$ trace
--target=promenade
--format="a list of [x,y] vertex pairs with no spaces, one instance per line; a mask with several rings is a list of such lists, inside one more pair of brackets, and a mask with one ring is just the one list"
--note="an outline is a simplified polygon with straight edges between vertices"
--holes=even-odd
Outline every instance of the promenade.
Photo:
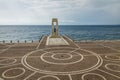
[[48,36],[43,36],[40,41],[41,42],[25,43],[1,43],[0,46],[0,80],[120,80],[120,41],[97,41],[79,42],[74,42],[69,38],[66,36],[61,36],[61,39],[57,38],[58,39],[48,39]]

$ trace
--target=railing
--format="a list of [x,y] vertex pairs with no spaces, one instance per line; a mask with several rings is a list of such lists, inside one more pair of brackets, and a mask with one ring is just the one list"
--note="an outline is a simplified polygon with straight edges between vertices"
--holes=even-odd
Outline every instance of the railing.
[[74,42],[111,42],[115,41],[118,42],[116,41],[120,42],[120,40],[74,40]]
[[[47,35],[42,35],[38,41],[33,40],[29,41],[31,40],[27,41],[28,40],[20,41],[21,40],[14,41],[12,40],[8,41],[2,40],[4,41],[0,41],[0,43],[35,43],[40,42],[43,36],[49,36]],[[116,41],[120,41],[120,40],[74,40],[72,39],[67,35],[66,34],[64,35],[72,41],[75,42],[105,42],[108,41],[106,42]]]
[[42,35],[39,40],[40,43],[41,38],[42,40],[43,35]]
[[66,37],[70,39],[70,40],[74,42],[74,40],[69,37],[69,36],[65,34]]
[[13,41],[14,40],[6,41],[7,40],[0,41],[0,43],[33,43],[40,42],[40,41],[44,35],[42,35],[38,41],[33,40],[29,41],[31,40],[27,41],[28,40],[20,41],[21,40]]
[[72,41],[75,42],[109,42],[116,41],[120,41],[120,40],[94,40],[96,39],[92,40],[74,40],[72,39],[67,35],[66,34],[64,35]]
[[40,41],[41,40],[37,41],[33,41],[35,40],[28,41],[26,40],[22,41],[18,40],[19,41],[14,41],[12,40],[8,41],[2,40],[4,41],[0,41],[0,43],[35,43]]

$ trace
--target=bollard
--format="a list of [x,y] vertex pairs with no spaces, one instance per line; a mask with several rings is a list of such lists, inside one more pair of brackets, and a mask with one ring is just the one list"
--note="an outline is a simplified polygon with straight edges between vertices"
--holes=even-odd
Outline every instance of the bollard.
[[25,44],[27,42],[25,39]]
[[3,43],[5,43],[5,40],[3,40]]
[[16,42],[19,43],[19,40]]
[[33,39],[31,42],[33,43]]
[[12,43],[12,40],[9,42]]

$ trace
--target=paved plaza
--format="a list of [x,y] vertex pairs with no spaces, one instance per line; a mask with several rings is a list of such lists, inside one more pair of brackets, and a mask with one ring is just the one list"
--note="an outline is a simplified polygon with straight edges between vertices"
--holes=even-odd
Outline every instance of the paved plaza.
[[120,41],[101,41],[77,42],[73,42],[72,40],[65,36],[61,37],[68,43],[56,45],[46,45],[48,36],[43,36],[40,42],[38,43],[15,43],[7,44],[9,43],[0,44],[0,80],[120,80]]
[[57,38],[50,38],[50,36],[48,36],[47,39],[46,45],[69,45],[69,44],[65,39],[61,37]]

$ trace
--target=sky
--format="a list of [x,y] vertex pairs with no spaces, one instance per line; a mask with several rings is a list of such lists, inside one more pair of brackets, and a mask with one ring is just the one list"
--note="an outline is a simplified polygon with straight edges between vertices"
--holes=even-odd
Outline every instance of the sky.
[[120,24],[120,0],[0,0],[0,25],[51,25],[51,22],[52,18],[58,18],[59,24],[62,25],[116,25]]

